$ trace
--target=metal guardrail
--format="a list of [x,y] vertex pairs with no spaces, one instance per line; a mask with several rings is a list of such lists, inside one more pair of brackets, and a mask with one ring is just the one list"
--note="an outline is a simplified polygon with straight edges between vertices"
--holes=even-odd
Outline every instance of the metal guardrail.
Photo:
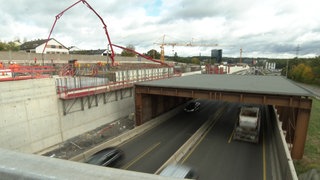
[[281,176],[281,179],[288,180],[298,180],[297,173],[296,173],[292,158],[285,138],[284,133],[281,126],[282,126],[277,113],[277,111],[273,105],[273,110],[274,114],[271,115],[275,118],[275,130],[274,134],[275,140],[279,140],[274,142],[275,144],[275,151],[277,151],[272,153],[278,153],[279,168]]
[[[135,83],[148,81],[155,80],[166,79],[168,78],[181,76],[181,74],[161,74],[163,75],[144,77],[140,78],[136,78],[128,80],[114,82],[110,81],[110,82],[106,81],[105,84],[101,84],[95,83],[97,84],[96,86],[92,85],[82,86],[84,87],[78,86],[62,85],[58,85],[63,83],[57,82],[57,93],[60,99],[71,99],[88,96],[117,90],[127,88],[133,87]],[[68,77],[71,78],[78,78],[76,77]],[[95,80],[95,78],[92,79]],[[59,79],[56,80],[59,81]]]
[[51,77],[55,70],[53,66],[12,66],[12,67],[5,69],[4,68],[0,69],[0,82],[3,81],[11,81],[18,80],[33,79],[46,78]]

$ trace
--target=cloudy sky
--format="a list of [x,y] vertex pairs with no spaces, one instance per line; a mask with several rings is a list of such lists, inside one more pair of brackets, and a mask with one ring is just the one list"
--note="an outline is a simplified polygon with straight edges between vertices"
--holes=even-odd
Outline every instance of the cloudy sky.
[[[320,55],[320,0],[314,0],[180,0],[86,0],[105,21],[112,43],[123,46],[133,45],[138,52],[145,53],[151,49],[155,49],[160,52],[159,43],[177,43],[183,45],[190,43],[198,46],[193,47],[179,46],[165,46],[165,55],[171,55],[176,52],[179,56],[210,55],[210,49],[223,49],[223,56],[232,57],[240,57],[240,48],[244,49],[241,56],[248,57],[291,58],[296,56],[303,57],[312,57]],[[0,0],[0,41],[5,42],[11,41],[16,39],[25,40],[46,39],[56,16],[66,8],[77,2],[76,0]],[[76,46],[82,49],[102,49],[107,48],[108,42],[101,22],[93,12],[82,3],[80,3],[64,13],[57,23],[51,37],[56,39],[67,47]],[[116,53],[122,51],[115,48]],[[220,46],[211,46],[216,44]]]

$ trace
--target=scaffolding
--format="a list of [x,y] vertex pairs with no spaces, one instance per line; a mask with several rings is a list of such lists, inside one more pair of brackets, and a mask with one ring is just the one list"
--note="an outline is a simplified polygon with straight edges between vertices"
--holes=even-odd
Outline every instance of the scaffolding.
[[52,77],[54,74],[56,70],[55,69],[53,66],[13,66],[15,67],[11,67],[4,69],[0,69],[0,82],[3,81],[10,81],[19,80],[34,79],[45,78]]

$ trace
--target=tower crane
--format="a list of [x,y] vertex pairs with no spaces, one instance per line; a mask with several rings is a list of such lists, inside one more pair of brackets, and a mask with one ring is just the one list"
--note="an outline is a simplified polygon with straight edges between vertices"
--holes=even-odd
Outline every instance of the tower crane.
[[176,43],[172,42],[170,43],[166,43],[164,42],[165,36],[165,34],[162,39],[162,43],[153,43],[159,45],[160,45],[160,51],[161,49],[160,53],[161,57],[160,55],[160,61],[163,62],[164,62],[164,46],[172,46],[174,48],[176,46],[194,47],[198,46],[199,47],[215,47],[220,45],[216,44],[202,44],[190,42],[184,43]]

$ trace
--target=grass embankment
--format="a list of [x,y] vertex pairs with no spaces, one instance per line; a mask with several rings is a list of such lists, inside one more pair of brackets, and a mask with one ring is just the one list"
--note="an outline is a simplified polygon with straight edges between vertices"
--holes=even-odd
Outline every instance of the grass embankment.
[[304,155],[302,159],[294,162],[295,168],[297,172],[298,175],[302,173],[306,172],[311,169],[318,169],[320,172],[320,100],[314,99],[313,98],[313,102],[309,124],[307,138],[305,146]]

